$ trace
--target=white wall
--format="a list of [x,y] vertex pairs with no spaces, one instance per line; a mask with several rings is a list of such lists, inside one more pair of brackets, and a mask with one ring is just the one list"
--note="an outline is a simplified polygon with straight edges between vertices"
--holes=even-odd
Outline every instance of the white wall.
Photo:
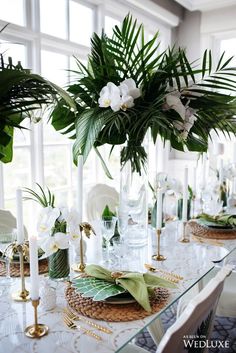
[[183,21],[180,24],[177,31],[177,44],[181,47],[187,48],[186,49],[187,56],[191,62],[199,58],[200,54],[200,48],[201,36],[200,32],[201,20],[201,13],[198,11],[191,12],[187,11],[186,10]]

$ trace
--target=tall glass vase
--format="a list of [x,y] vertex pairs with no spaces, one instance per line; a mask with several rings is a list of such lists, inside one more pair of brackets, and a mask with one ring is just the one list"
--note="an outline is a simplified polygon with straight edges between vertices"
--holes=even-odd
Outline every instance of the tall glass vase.
[[120,185],[120,191],[119,214],[119,222],[126,223],[126,226],[123,226],[124,234],[120,234],[127,240],[128,246],[137,247],[143,246],[147,243],[148,221],[148,208],[147,185],[147,176],[146,172],[142,166],[140,172],[140,173],[132,171],[131,164],[132,163],[128,162],[121,168]]

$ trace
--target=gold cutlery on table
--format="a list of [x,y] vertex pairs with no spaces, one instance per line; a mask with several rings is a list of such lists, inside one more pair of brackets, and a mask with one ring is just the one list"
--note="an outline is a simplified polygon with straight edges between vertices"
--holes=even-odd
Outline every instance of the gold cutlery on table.
[[96,334],[92,331],[85,328],[79,325],[77,325],[66,315],[64,315],[63,318],[63,320],[67,327],[69,327],[71,329],[77,329],[83,332],[87,335],[92,337],[99,341],[103,340],[102,339],[102,337]]
[[105,327],[93,322],[93,321],[87,319],[81,316],[74,314],[70,309],[66,308],[65,307],[64,312],[67,316],[69,319],[77,321],[83,321],[87,324],[103,332],[108,334],[112,334],[113,332],[113,331]]
[[183,279],[183,277],[177,274],[160,269],[156,268],[153,266],[149,264],[144,264],[145,268],[150,271],[153,272],[158,272],[162,274],[164,279],[166,279],[174,283],[178,283],[179,281]]

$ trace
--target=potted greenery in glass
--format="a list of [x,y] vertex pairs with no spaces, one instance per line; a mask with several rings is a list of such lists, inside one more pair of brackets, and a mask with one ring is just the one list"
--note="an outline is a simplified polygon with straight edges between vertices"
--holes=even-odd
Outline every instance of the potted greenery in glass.
[[49,277],[53,279],[63,279],[68,277],[70,272],[69,257],[69,242],[71,241],[78,244],[80,237],[80,231],[79,216],[75,210],[69,211],[66,207],[61,208],[55,207],[55,197],[48,188],[46,193],[38,183],[39,193],[25,187],[25,192],[29,195],[24,198],[26,200],[32,200],[38,202],[43,208],[40,214],[37,226],[37,229],[39,237],[39,244],[49,261]]
[[[59,100],[51,116],[51,122],[55,129],[75,140],[73,150],[75,165],[79,155],[83,155],[84,162],[93,147],[101,159],[98,147],[106,144],[111,145],[111,154],[115,146],[122,145],[120,161],[124,178],[129,184],[121,184],[121,192],[120,199],[125,212],[139,215],[130,225],[140,223],[140,228],[145,230],[147,219],[147,205],[145,171],[147,164],[147,155],[144,145],[145,137],[150,130],[154,144],[159,134],[163,141],[170,141],[172,148],[182,151],[188,150],[202,152],[208,151],[208,140],[211,130],[221,130],[227,133],[236,132],[236,126],[234,117],[236,112],[235,83],[236,68],[230,66],[231,59],[225,59],[224,53],[213,70],[211,51],[205,50],[201,65],[189,62],[183,49],[175,46],[160,53],[158,38],[158,32],[148,41],[144,41],[145,35],[143,25],[137,25],[137,21],[129,14],[123,21],[120,27],[115,25],[111,38],[103,32],[100,36],[94,33],[91,39],[91,52],[88,58],[88,63],[87,67],[77,58],[78,70],[74,72],[74,80],[68,87],[67,91],[75,101],[76,111],[72,111],[65,103],[63,99]],[[129,191],[135,184],[139,186],[136,191],[137,199],[130,199]],[[139,202],[134,211],[132,206]]]

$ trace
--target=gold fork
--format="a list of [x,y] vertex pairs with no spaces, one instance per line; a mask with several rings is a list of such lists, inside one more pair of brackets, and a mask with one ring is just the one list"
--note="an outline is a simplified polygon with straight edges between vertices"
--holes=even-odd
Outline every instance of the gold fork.
[[69,327],[71,329],[76,329],[80,330],[85,333],[85,334],[94,338],[99,341],[103,340],[102,339],[102,337],[94,333],[93,331],[86,329],[79,325],[76,325],[68,316],[64,315],[63,318],[63,320],[67,327]]
[[105,327],[95,323],[90,320],[87,319],[81,316],[74,314],[70,309],[66,308],[65,307],[64,312],[71,320],[79,321],[77,320],[83,321],[87,324],[103,332],[108,334],[112,334],[114,332],[109,329]]
[[177,274],[170,272],[165,271],[161,269],[158,269],[149,264],[144,264],[145,268],[150,271],[153,272],[159,272],[163,274],[164,276],[165,274],[166,279],[168,279],[175,283],[178,283],[181,279],[182,281],[183,277]]

